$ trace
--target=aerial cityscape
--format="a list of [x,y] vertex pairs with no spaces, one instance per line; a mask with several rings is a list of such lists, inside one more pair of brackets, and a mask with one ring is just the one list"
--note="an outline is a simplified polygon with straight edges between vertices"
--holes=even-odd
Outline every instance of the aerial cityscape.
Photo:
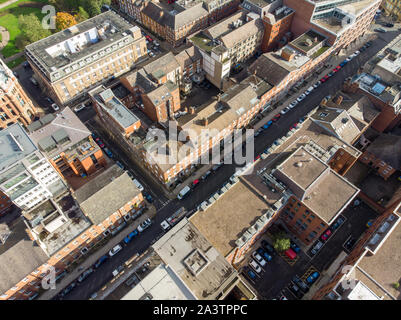
[[[247,312],[239,308],[250,300],[365,300],[401,300],[401,0],[0,0],[0,300],[189,300],[226,301],[220,312]],[[189,314],[162,306],[153,314]]]

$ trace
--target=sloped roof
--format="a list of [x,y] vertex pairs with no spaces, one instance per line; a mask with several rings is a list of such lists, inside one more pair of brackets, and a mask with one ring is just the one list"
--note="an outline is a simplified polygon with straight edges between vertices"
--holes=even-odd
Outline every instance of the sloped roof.
[[401,168],[401,137],[396,135],[386,134],[382,133],[379,137],[372,142],[367,149],[368,152],[370,152],[380,159],[391,165],[394,168],[400,170]]
[[76,199],[85,215],[87,215],[94,224],[100,224],[111,215],[130,201],[141,192],[134,184],[128,174],[116,165],[114,165],[88,183],[76,190],[75,195]]
[[259,32],[263,32],[264,30],[263,21],[262,23],[261,19],[256,19],[258,20],[253,20],[248,22],[229,33],[221,37],[221,41],[222,41],[226,48],[231,48],[235,46],[238,42],[242,42],[246,39],[258,33]]

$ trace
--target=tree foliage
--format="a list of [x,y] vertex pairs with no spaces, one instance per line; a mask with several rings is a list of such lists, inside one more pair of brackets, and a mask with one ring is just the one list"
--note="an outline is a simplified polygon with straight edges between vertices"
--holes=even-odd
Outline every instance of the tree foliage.
[[110,5],[111,0],[49,0],[51,4],[56,7],[57,11],[68,12],[74,14],[80,15],[80,7],[91,17],[101,13],[101,7],[105,4]]
[[86,11],[82,6],[79,6],[78,11],[78,13],[74,16],[77,22],[78,23],[82,22],[89,18],[89,14]]
[[23,49],[27,45],[31,43],[35,42],[50,35],[51,35],[51,30],[43,28],[42,24],[38,17],[32,13],[28,15],[20,15],[18,18],[18,25],[21,32],[16,39],[16,45],[19,49]]
[[286,234],[282,232],[280,232],[276,234],[275,233],[273,246],[277,251],[281,252],[286,250],[290,248],[290,240]]
[[75,18],[75,17],[68,13],[64,12],[57,12],[56,17],[56,27],[58,31],[60,31],[68,28],[78,23],[77,22]]

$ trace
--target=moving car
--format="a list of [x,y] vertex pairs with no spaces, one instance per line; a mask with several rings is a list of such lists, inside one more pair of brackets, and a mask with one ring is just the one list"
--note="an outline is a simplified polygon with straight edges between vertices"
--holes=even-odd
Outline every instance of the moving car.
[[56,111],[60,110],[59,106],[56,104],[54,103],[50,106],[52,107],[54,111]]
[[317,280],[320,275],[320,273],[316,271],[314,272],[310,275],[307,277],[306,282],[310,285],[311,285]]
[[151,195],[149,193],[145,192],[143,192],[143,194],[146,199],[149,203],[153,203],[153,199]]
[[146,229],[152,224],[151,219],[147,218],[149,219],[147,219],[139,225],[137,229],[139,231],[137,232],[142,232]]
[[109,256],[111,257],[113,256],[123,249],[121,245],[119,244],[118,244],[112,248],[109,252]]
[[266,265],[266,262],[262,257],[256,250],[252,255],[255,260],[263,267]]

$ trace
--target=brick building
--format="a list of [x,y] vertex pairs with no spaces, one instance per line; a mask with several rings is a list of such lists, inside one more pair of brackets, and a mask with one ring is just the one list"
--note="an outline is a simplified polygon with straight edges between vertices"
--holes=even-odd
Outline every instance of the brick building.
[[[102,240],[113,235],[126,225],[130,219],[135,219],[143,212],[144,206],[143,196],[125,171],[114,165],[94,178],[91,183],[87,184],[75,191],[73,200],[70,195],[67,203],[59,202],[64,213],[70,210],[77,210],[74,224],[69,218],[65,217],[62,225],[55,229],[60,233],[58,237],[52,237],[52,233],[43,238],[41,247],[33,245],[32,239],[29,239],[24,229],[26,225],[20,220],[16,223],[19,225],[13,228],[6,250],[0,252],[0,265],[3,272],[0,281],[0,300],[14,300],[18,299],[29,300],[35,299],[41,292],[41,281],[50,266],[55,267],[57,279],[65,275],[68,268],[73,267],[74,263],[84,259],[85,255]],[[47,203],[45,208],[40,208],[39,213],[46,213],[45,218],[61,212],[53,205]],[[57,249],[46,253],[42,248]],[[10,261],[20,261],[11,267]],[[75,208],[77,202],[81,208]],[[50,226],[45,223],[45,228]]]
[[125,13],[129,16],[135,19],[135,21],[141,24],[142,24],[142,19],[141,12],[150,1],[151,0],[118,0],[116,4],[117,4],[120,10]]
[[0,129],[6,128],[14,123],[19,122],[21,125],[26,126],[33,121],[34,117],[37,115],[37,111],[31,100],[26,94],[12,72],[0,58]]
[[106,162],[102,151],[96,142],[92,138],[91,133],[70,108],[66,107],[61,111],[55,114],[49,114],[34,122],[28,126],[29,136],[46,156],[50,162],[59,173],[66,178],[71,175],[82,176],[92,175],[97,169],[105,166]]
[[385,14],[386,15],[391,17],[395,20],[400,21],[401,19],[401,1],[399,0],[385,0],[382,2],[382,6],[381,6]]
[[12,206],[12,203],[11,200],[7,197],[8,196],[1,191],[0,191],[0,217],[8,213]]
[[286,205],[282,210],[280,214],[290,230],[294,232],[300,240],[306,244],[311,244],[338,216],[343,211],[359,192],[360,190],[330,169],[329,165],[323,162],[303,147],[299,147],[294,153],[278,166],[274,172],[274,176],[285,184],[293,193]]
[[147,54],[146,42],[139,28],[132,25],[112,11],[107,11],[65,30],[61,31],[27,46],[25,49],[25,53],[38,81],[45,92],[57,102],[63,104],[71,104],[81,98],[86,92],[100,83],[118,76],[130,70],[136,61]]

